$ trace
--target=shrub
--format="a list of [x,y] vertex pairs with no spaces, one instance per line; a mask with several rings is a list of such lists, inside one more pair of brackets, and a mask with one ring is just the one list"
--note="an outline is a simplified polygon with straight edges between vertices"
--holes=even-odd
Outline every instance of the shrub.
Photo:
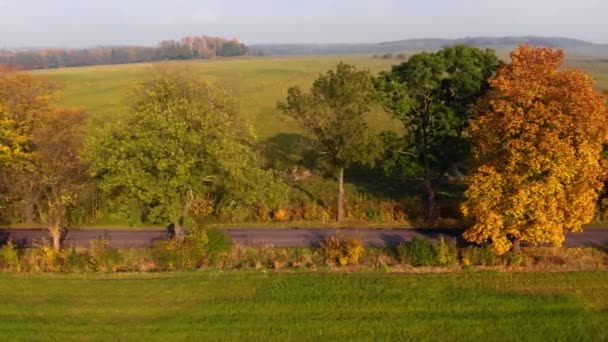
[[458,249],[456,245],[456,241],[453,239],[447,239],[442,235],[441,235],[436,245],[437,259],[437,264],[442,266],[454,264],[458,262]]
[[381,221],[382,219],[382,215],[380,211],[375,209],[367,209],[365,213],[368,220],[371,221]]
[[208,230],[203,228],[194,228],[189,231],[183,240],[176,239],[168,240],[161,240],[154,243],[152,254],[155,262],[160,269],[170,270],[183,269],[193,269],[212,264],[218,263],[221,258],[227,256],[232,246],[232,242],[226,234],[217,229]]
[[212,228],[207,231],[206,259],[209,265],[216,265],[227,258],[232,248],[233,244],[232,240],[228,234],[223,231],[216,228]]
[[317,204],[311,203],[306,203],[303,208],[303,213],[302,215],[304,220],[313,221],[318,221],[325,222],[331,219],[331,212],[322,206]]
[[0,248],[0,269],[9,271],[13,271],[17,272],[21,271],[21,265],[20,261],[19,252],[16,245],[15,246],[10,240],[8,243]]
[[63,258],[62,271],[67,272],[83,272],[91,270],[90,256],[88,252],[86,251],[81,252],[73,248],[70,248],[63,251]]
[[109,248],[110,239],[106,236],[104,237],[100,237],[92,241],[89,251],[89,265],[93,271],[111,272],[115,272],[122,259],[119,251],[114,249]]
[[255,217],[255,213],[251,206],[242,205],[232,201],[227,204],[222,205],[217,208],[217,219],[222,222],[229,222],[234,223],[241,222],[245,222]]
[[181,242],[175,238],[170,240],[159,240],[154,242],[152,249],[152,253],[153,259],[159,270],[175,270],[183,266],[182,256],[180,252]]
[[273,217],[275,221],[282,222],[288,221],[290,217],[288,210],[287,210],[283,208],[280,208],[274,211],[273,212]]
[[325,263],[332,264],[336,264],[341,266],[358,264],[365,250],[363,242],[360,238],[354,238],[346,239],[340,236],[332,236],[320,243],[320,251],[324,258]]
[[517,267],[523,266],[528,260],[525,254],[521,252],[510,252],[504,255],[504,259],[506,262],[508,266]]
[[384,222],[403,222],[407,221],[405,213],[401,204],[393,200],[380,200],[364,193],[353,193],[349,198],[346,208],[346,214],[348,219],[361,221]]
[[491,266],[495,265],[496,259],[496,255],[493,249],[489,246],[477,247],[473,246],[469,246],[461,250],[461,261],[463,265],[467,266],[472,265]]
[[300,268],[309,267],[313,267],[317,264],[318,254],[319,256],[317,249],[313,248],[288,248],[288,251],[291,252],[289,264],[290,267]]
[[42,241],[33,248],[28,249],[25,251],[22,259],[23,265],[28,271],[39,272],[60,272],[63,264],[63,254],[55,250],[48,240],[42,238]]
[[267,247],[257,247],[253,248],[245,247],[238,247],[233,250],[231,257],[232,265],[237,268],[253,268],[257,269],[264,268],[271,268],[274,256],[271,248]]
[[413,266],[433,266],[438,265],[438,250],[435,243],[426,238],[415,236],[411,242],[402,244],[398,247],[398,253],[400,261],[405,264],[409,264]]

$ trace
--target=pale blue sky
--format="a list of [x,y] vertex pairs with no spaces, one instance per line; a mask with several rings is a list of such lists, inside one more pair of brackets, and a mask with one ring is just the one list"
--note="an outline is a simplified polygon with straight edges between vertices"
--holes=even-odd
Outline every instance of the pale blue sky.
[[425,37],[454,38],[469,36],[537,35],[572,37],[608,44],[608,0],[325,0],[101,0],[0,0],[0,47],[47,46],[145,45],[153,45],[164,39],[176,39],[185,35],[204,34],[238,38],[247,43],[287,43],[374,42]]

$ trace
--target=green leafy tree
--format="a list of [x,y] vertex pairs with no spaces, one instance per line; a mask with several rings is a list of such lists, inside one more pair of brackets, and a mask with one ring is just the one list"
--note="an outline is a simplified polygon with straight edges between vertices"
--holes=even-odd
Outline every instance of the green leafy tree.
[[244,44],[242,44],[237,41],[230,41],[223,43],[219,51],[218,50],[218,55],[224,57],[228,57],[241,56],[246,54],[248,49],[247,48]]
[[395,145],[399,143],[393,134],[386,134],[384,139],[388,146],[384,167],[389,173],[421,179],[425,195],[425,216],[430,222],[436,218],[436,180],[448,171],[460,173],[459,166],[470,155],[470,144],[464,133],[471,116],[471,107],[475,100],[488,90],[488,80],[494,73],[498,65],[498,59],[493,51],[463,46],[454,46],[432,53],[425,52],[414,55],[407,61],[393,67],[390,71],[381,73],[376,82],[379,96],[384,109],[402,122],[406,132],[400,140],[401,148],[395,150]]
[[370,130],[366,122],[365,118],[375,97],[372,77],[368,71],[359,70],[349,64],[339,63],[336,68],[319,77],[313,84],[309,93],[305,93],[298,87],[289,88],[286,101],[278,103],[278,108],[282,110],[286,115],[292,118],[312,136],[316,150],[321,155],[325,157],[336,170],[338,175],[338,183],[337,220],[342,221],[344,217],[344,169],[354,163],[372,163],[377,155],[378,145],[375,137]]
[[194,205],[212,195],[216,204],[226,202],[250,205],[259,202],[270,203],[277,199],[268,194],[281,194],[281,183],[275,182],[273,175],[258,168],[257,159],[251,148],[254,137],[250,128],[239,114],[232,98],[228,92],[191,75],[187,71],[171,70],[159,70],[152,80],[140,84],[135,88],[130,111],[122,120],[107,124],[89,139],[86,145],[86,155],[91,165],[91,172],[101,178],[105,190],[121,189],[147,207],[149,218],[155,221],[170,221],[174,224],[176,236],[181,237]]

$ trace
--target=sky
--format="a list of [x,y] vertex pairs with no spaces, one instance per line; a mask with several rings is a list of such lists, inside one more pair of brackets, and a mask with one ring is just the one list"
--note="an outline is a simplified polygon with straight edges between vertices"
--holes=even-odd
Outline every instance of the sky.
[[235,37],[248,44],[265,43],[369,43],[414,38],[458,38],[470,36],[542,35],[576,38],[599,43],[608,43],[608,0],[199,0],[0,0],[0,48],[15,47],[81,47],[119,45],[154,45],[164,39],[176,39],[188,35],[209,35],[231,38]]

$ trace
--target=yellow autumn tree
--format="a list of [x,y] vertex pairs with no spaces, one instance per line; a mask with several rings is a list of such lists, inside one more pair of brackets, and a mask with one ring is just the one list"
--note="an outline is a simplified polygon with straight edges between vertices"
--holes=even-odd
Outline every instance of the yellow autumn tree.
[[598,195],[602,185],[603,169],[600,162],[603,147],[608,141],[608,115],[605,98],[594,87],[594,81],[585,73],[563,67],[563,50],[522,45],[511,53],[511,63],[501,67],[491,82],[491,91],[478,101],[475,108],[476,117],[471,124],[469,133],[474,143],[475,170],[470,179],[470,186],[466,193],[467,200],[462,207],[463,214],[474,221],[474,225],[463,235],[468,241],[480,243],[490,241],[497,253],[502,254],[512,249],[518,249],[520,241],[561,245],[565,238],[564,231],[580,231],[583,224],[592,220]]
[[59,251],[62,230],[67,229],[70,223],[70,212],[89,178],[86,167],[82,162],[79,155],[84,138],[84,129],[89,116],[84,110],[75,108],[60,108],[54,105],[56,87],[53,83],[27,73],[0,68],[0,207],[5,203],[22,207],[24,222],[31,225],[36,218],[47,228],[55,249]]
[[32,133],[41,116],[50,111],[54,101],[57,87],[51,82],[27,73],[0,66],[0,187],[1,191],[0,201],[6,200],[20,207],[25,223],[30,224],[34,221],[35,212],[36,190],[32,175],[33,167],[32,161],[34,148],[32,141]]

